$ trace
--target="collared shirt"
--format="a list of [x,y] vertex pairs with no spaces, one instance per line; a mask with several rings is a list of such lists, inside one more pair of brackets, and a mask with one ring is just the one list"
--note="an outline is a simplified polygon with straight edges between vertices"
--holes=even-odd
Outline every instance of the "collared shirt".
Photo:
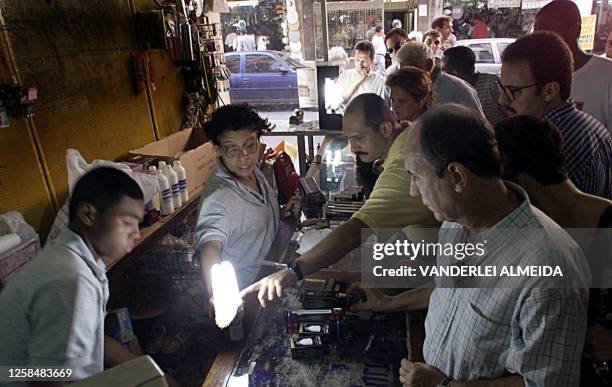
[[[367,93],[373,93],[379,95],[382,99],[387,99],[387,93],[384,78],[379,74],[375,72],[371,72],[365,81],[362,82],[360,86],[356,89],[348,103],[344,104],[347,107],[350,101],[359,95]],[[344,93],[363,78],[357,69],[343,70],[339,77],[337,83],[342,91]]]
[[66,227],[30,262],[12,277],[0,294],[0,364],[4,366],[50,366],[72,368],[72,378],[81,379],[103,372],[104,338],[104,320],[109,293],[104,263],[95,260],[90,250],[80,236]]
[[410,196],[410,177],[404,167],[404,145],[410,131],[408,127],[400,133],[391,145],[384,163],[383,171],[376,181],[372,192],[366,202],[353,216],[367,225],[370,229],[399,228],[407,226],[436,227],[439,225],[431,213],[423,204],[421,200]]
[[545,117],[558,127],[563,137],[563,150],[566,157],[565,164],[569,177],[578,188],[584,192],[612,200],[612,139],[610,134],[602,124],[590,115],[577,109],[574,101],[567,101],[546,114]]
[[267,254],[276,235],[279,225],[280,210],[276,191],[272,189],[259,169],[255,169],[255,176],[261,192],[257,192],[239,182],[220,161],[214,174],[205,185],[202,195],[196,229],[194,235],[196,244],[199,248],[205,243],[211,241],[220,241],[223,245],[220,258],[231,262],[235,268],[238,284],[241,289],[251,284],[255,278]]
[[[436,287],[431,296],[425,326],[424,356],[427,363],[439,369],[453,380],[471,380],[497,378],[517,374],[523,378],[526,386],[578,386],[580,361],[586,330],[587,293],[590,279],[590,272],[582,251],[565,231],[530,203],[525,192],[518,186],[506,183],[514,191],[524,198],[521,205],[494,226],[479,233],[475,242],[488,241],[484,256],[465,258],[468,264],[503,265],[561,265],[564,276],[573,287],[553,288],[550,277],[511,277],[505,285],[484,288],[478,282],[485,283],[484,277],[475,277],[470,287],[442,288]],[[440,230],[440,243],[466,242],[469,231],[457,223],[445,222]],[[437,265],[442,266],[462,264],[452,256],[438,256]]]
[[477,73],[475,87],[486,118],[494,126],[499,122],[508,117],[499,104],[498,99],[500,90],[498,84],[499,78],[496,74]]
[[484,116],[484,114],[477,92],[470,84],[459,78],[441,71],[437,68],[433,71],[439,72],[433,84],[436,94],[434,103],[438,105],[450,103],[459,104],[479,113]]

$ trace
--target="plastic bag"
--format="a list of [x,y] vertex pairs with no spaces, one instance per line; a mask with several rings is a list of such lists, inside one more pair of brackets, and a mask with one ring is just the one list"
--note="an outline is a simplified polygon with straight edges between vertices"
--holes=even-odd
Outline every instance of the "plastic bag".
[[17,234],[22,241],[27,241],[33,239],[38,239],[38,236],[33,227],[28,224],[21,213],[15,211],[11,211],[4,214],[0,215],[0,236],[10,234]]
[[[139,185],[143,193],[145,203],[148,203],[155,195],[158,191],[159,187],[156,176],[145,173],[136,172],[126,165],[121,163],[105,160],[100,160],[96,159],[92,163],[88,164],[79,152],[73,148],[66,151],[66,158],[69,192],[71,194],[79,178],[91,169],[104,166],[116,168],[130,175]],[[53,239],[67,224],[69,220],[69,197],[56,215],[48,237],[49,240]]]

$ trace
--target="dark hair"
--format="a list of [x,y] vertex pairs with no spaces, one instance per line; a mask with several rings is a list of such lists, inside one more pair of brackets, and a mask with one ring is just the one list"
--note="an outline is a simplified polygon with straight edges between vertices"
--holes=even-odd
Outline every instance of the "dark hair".
[[572,54],[568,46],[559,35],[553,32],[541,31],[526,35],[518,39],[507,47],[502,54],[502,63],[515,63],[527,62],[531,71],[534,82],[540,83],[540,89],[545,82],[558,82],[560,89],[560,95],[563,100],[569,99],[571,92],[571,87],[573,68],[573,59]]
[[496,145],[494,132],[489,123],[479,114],[463,106],[454,104],[445,104],[428,111],[418,119],[416,124],[420,129],[420,144],[425,157],[434,167],[438,176],[442,177],[447,166],[452,162],[458,162],[464,165],[473,173],[482,178],[499,178],[501,173],[501,166],[499,152]]
[[427,31],[422,37],[422,42],[424,43],[427,37],[430,36],[435,36],[440,37],[441,40],[442,38],[442,33],[434,29],[431,30]]
[[383,31],[382,30],[382,27],[380,26],[376,26],[374,30],[376,33],[379,32]]
[[354,48],[355,51],[359,50],[360,51],[364,52],[368,52],[371,58],[373,58],[375,54],[375,49],[374,45],[370,42],[366,40],[358,41]]
[[69,221],[76,220],[78,207],[80,203],[85,202],[94,206],[99,212],[103,212],[121,200],[123,195],[138,200],[144,200],[143,192],[137,182],[124,172],[112,167],[98,167],[87,172],[78,180],[72,192],[69,203]]
[[386,33],[384,39],[386,44],[386,41],[394,36],[398,36],[404,38],[404,39],[408,39],[408,35],[404,29],[400,28],[393,28]]
[[513,180],[521,173],[526,173],[543,185],[557,184],[567,179],[568,175],[564,165],[565,155],[562,149],[563,144],[562,135],[558,128],[547,120],[540,120],[531,116],[522,115],[506,119],[498,123],[495,127],[496,136],[503,163],[503,172],[504,178]]
[[220,145],[219,138],[221,134],[227,131],[235,131],[245,129],[251,129],[256,132],[258,137],[262,134],[266,126],[265,122],[258,114],[255,110],[247,105],[241,105],[231,104],[220,107],[212,113],[210,121],[206,122],[203,126],[206,136],[216,145]]
[[365,93],[353,98],[349,105],[345,108],[344,115],[346,117],[359,111],[363,113],[363,117],[366,125],[376,131],[378,131],[381,124],[387,122],[396,123],[397,119],[383,98],[376,94],[370,93]]
[[472,75],[475,71],[476,58],[474,52],[469,47],[463,46],[457,46],[445,50],[443,56],[443,60],[446,67],[459,73],[465,75]]
[[444,22],[452,23],[452,19],[448,16],[439,16],[434,19],[431,24],[431,28],[434,29],[439,28],[443,28],[444,26]]
[[[582,20],[578,6],[573,1],[567,0],[556,0],[550,2],[539,10],[536,15],[535,19],[546,16],[550,17],[549,22],[552,22],[552,25],[548,25],[551,31],[556,32],[573,44],[577,44],[576,40],[578,36],[570,36],[573,34],[579,34],[579,30],[575,29],[573,32],[571,28],[581,24]],[[536,22],[536,28],[539,23]]]
[[422,109],[420,113],[422,113],[429,109],[433,104],[434,96],[434,91],[432,81],[429,73],[416,67],[409,66],[398,69],[387,77],[386,84],[387,87],[398,86],[408,93],[418,102],[425,101]]

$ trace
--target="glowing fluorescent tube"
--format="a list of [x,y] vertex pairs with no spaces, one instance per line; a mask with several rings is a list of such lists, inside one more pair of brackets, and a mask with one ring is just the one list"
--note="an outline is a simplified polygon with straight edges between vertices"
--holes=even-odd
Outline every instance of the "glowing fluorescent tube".
[[234,268],[230,262],[225,261],[220,264],[213,264],[211,271],[213,298],[213,302],[215,314],[215,320],[218,327],[222,329],[230,325],[236,316],[237,313],[242,304]]

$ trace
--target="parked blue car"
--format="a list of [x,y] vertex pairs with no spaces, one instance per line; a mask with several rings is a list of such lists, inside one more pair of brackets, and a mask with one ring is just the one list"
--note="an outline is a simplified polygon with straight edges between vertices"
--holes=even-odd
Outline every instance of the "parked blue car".
[[242,52],[230,52],[225,54],[226,64],[231,73],[230,84],[230,97],[232,103],[246,103],[257,106],[268,105],[299,105],[298,94],[297,69],[304,67],[301,63],[278,51],[244,51]]

